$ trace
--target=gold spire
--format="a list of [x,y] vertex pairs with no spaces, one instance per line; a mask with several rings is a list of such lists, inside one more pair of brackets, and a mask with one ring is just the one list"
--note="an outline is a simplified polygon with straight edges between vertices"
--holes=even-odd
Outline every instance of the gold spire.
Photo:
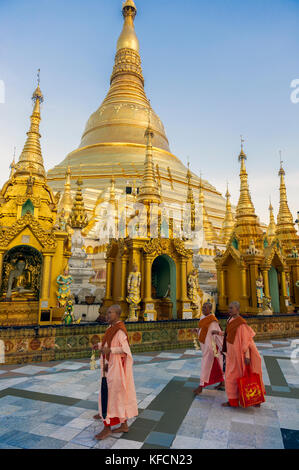
[[14,147],[14,153],[12,162],[10,166],[10,175],[9,179],[11,179],[13,176],[15,172],[16,168],[15,158],[16,154],[16,147]]
[[248,175],[246,170],[245,161],[248,158],[244,152],[243,145],[244,141],[241,135],[241,151],[239,157],[239,161],[241,162],[240,181],[240,196],[236,211],[236,223],[234,228],[234,232],[238,238],[240,251],[246,251],[252,241],[255,243],[257,249],[261,249],[262,247],[263,232],[260,226],[251,198],[248,183]]
[[205,205],[204,195],[203,190],[202,177],[200,174],[199,195],[199,204],[201,205],[202,209],[203,223],[203,227],[205,239],[208,242],[213,242],[217,241],[217,235],[214,229],[212,224],[209,219],[207,211]]
[[59,203],[59,212],[63,211],[62,210],[63,208],[65,215],[66,219],[68,219],[71,213],[73,205],[73,199],[71,193],[71,170],[69,165],[66,172],[66,178],[64,186],[64,190],[63,194]]
[[294,247],[295,246],[299,246],[299,239],[296,230],[294,226],[294,221],[290,210],[288,205],[286,188],[285,181],[285,173],[281,159],[280,165],[280,169],[278,174],[280,177],[280,201],[279,210],[277,218],[277,229],[276,233],[284,248],[289,254]]
[[137,13],[137,9],[133,0],[127,0],[123,5],[122,11],[124,18],[124,24],[123,29],[117,43],[117,52],[122,49],[129,49],[139,52],[139,42],[135,32],[134,24],[134,20]]
[[225,197],[226,197],[226,209],[225,216],[223,221],[222,228],[221,238],[223,242],[223,243],[227,244],[229,240],[233,230],[235,223],[232,211],[230,199],[231,196],[228,189],[228,185],[227,184],[227,189]]
[[110,192],[110,196],[109,200],[110,204],[116,205],[116,200],[115,183],[115,179],[114,174],[111,179]]
[[82,192],[81,187],[83,183],[81,177],[80,177],[77,182],[77,186],[78,186],[75,198],[70,216],[69,220],[70,226],[74,229],[81,229],[85,228],[88,224],[88,220],[86,211],[85,210]]
[[[144,85],[144,80],[142,72],[141,61],[139,50],[139,42],[135,31],[134,22],[137,12],[137,10],[134,1],[126,1],[123,6],[122,10],[124,18],[124,22],[123,29],[119,37],[117,44],[115,62],[111,79],[111,85],[115,79],[120,76],[127,76],[133,75],[139,79],[139,84]],[[143,98],[147,101],[144,91],[138,90],[143,94]],[[138,83],[138,81],[135,85],[135,87]],[[109,93],[107,97],[109,97]]]
[[248,183],[248,175],[246,170],[245,161],[247,160],[247,156],[244,152],[243,145],[244,141],[241,136],[241,151],[239,157],[239,162],[241,162],[240,181],[240,195],[238,204],[237,209],[237,213],[236,217],[241,217],[244,215],[251,215],[255,216],[255,212],[254,207],[251,200]]
[[45,178],[46,175],[41,151],[39,127],[41,119],[40,112],[40,105],[44,100],[40,87],[40,69],[38,72],[38,85],[33,94],[32,98],[34,105],[33,112],[31,116],[31,123],[29,132],[27,134],[27,139],[16,167],[16,175],[27,174]]
[[194,231],[195,229],[195,204],[193,192],[191,185],[192,176],[190,170],[190,164],[188,160],[188,164],[187,179],[188,186],[187,191],[187,204],[190,204],[191,216],[191,230]]
[[153,153],[152,140],[154,136],[154,133],[150,125],[150,108],[149,111],[149,122],[148,127],[145,133],[146,143],[146,154],[144,166],[144,172],[140,189],[138,197],[138,202],[145,204],[149,204],[153,203],[160,204],[161,200],[160,193],[157,182],[155,176],[154,164],[153,159]]
[[270,199],[269,211],[270,213],[270,221],[267,230],[266,235],[270,243],[272,242],[276,235],[276,226],[275,219],[273,211],[273,207]]
[[294,224],[292,215],[288,206],[286,189],[285,180],[285,172],[282,165],[283,162],[281,160],[281,164],[280,169],[278,174],[280,177],[280,203],[278,217],[278,225],[286,224],[290,224],[293,226]]

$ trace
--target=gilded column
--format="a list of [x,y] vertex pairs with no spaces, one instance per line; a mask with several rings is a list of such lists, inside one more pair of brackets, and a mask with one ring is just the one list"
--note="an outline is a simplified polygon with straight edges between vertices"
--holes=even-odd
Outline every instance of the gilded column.
[[252,306],[253,308],[257,309],[257,300],[256,283],[257,275],[256,273],[257,269],[256,265],[252,264],[250,266],[251,288],[251,290]]
[[247,296],[247,281],[246,272],[246,268],[242,268],[241,271],[241,294],[243,298],[246,298]]
[[128,258],[124,256],[121,259],[121,295],[119,299],[121,301],[125,300],[126,295],[126,291],[127,275],[126,277],[127,271],[127,264]]
[[186,302],[188,301],[187,292],[187,260],[183,259],[180,261],[181,267],[181,295],[182,299],[180,299],[184,302]]
[[44,255],[43,258],[43,271],[42,280],[41,299],[45,300],[49,299],[50,292],[50,281],[51,277],[50,273],[51,263],[51,256],[49,255]]
[[262,271],[264,286],[264,295],[269,298],[270,298],[269,280],[268,272],[269,271],[265,269]]
[[247,308],[248,305],[247,300],[247,283],[246,268],[242,266],[241,271],[241,308],[242,306],[241,311],[243,310],[245,312]]
[[3,258],[3,253],[0,252],[0,287],[2,284],[2,274]]
[[152,261],[151,257],[147,256],[145,256],[145,282],[144,297],[145,295],[144,301],[146,302],[150,302],[152,299],[152,280],[151,271]]
[[107,259],[106,281],[106,300],[111,300],[112,296],[112,261]]
[[285,271],[282,271],[281,274],[282,291],[282,296],[283,294],[284,299],[289,297],[288,296],[288,295],[286,287],[286,275]]

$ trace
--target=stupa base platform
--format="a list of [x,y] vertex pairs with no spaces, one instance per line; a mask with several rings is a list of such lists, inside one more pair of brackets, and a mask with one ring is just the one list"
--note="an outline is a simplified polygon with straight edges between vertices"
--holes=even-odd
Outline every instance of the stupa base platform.
[[[62,325],[26,327],[0,327],[0,339],[5,343],[5,364],[19,364],[55,361],[66,359],[90,358],[91,354],[91,348],[93,344],[100,341],[106,329],[106,325],[100,325],[96,322],[83,324],[66,326]],[[186,348],[194,349],[192,329],[198,326],[198,320],[174,320],[170,321],[126,323],[132,351],[137,352]],[[284,314],[265,317],[255,316],[245,317],[248,323],[256,333],[256,340],[267,340],[285,338],[294,338],[299,337],[299,314]],[[225,319],[220,319],[221,326],[225,329]]]

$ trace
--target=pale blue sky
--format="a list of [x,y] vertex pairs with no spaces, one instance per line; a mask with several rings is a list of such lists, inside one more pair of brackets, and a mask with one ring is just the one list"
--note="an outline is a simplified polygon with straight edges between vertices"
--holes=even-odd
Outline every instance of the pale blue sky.
[[[230,183],[233,204],[237,202],[239,183],[239,166],[237,158],[239,151],[240,133],[246,137],[247,166],[252,197],[258,213],[263,220],[268,220],[268,203],[270,194],[277,213],[278,189],[279,148],[283,151],[283,156],[290,207],[295,217],[299,204],[298,196],[299,182],[299,104],[290,102],[291,81],[299,77],[299,0],[136,0],[138,14],[135,23],[140,43],[147,94],[165,126],[172,151],[185,162],[190,157],[192,169],[224,192],[227,179]],[[88,117],[100,104],[108,90],[114,58],[116,41],[122,27],[121,0],[0,0],[0,80],[4,80],[6,87],[6,103],[0,105],[0,185],[7,179],[14,146],[20,155],[28,127],[31,105],[30,98],[36,82],[36,70],[41,67],[41,87],[45,97],[42,113],[42,146],[46,169],[51,168],[77,147]]]

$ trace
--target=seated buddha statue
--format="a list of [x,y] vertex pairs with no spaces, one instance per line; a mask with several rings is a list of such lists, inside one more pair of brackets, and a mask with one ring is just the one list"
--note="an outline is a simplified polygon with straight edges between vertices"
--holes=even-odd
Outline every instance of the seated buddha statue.
[[19,296],[29,297],[33,295],[32,284],[32,278],[30,270],[26,269],[26,260],[23,258],[19,258],[15,264],[14,268],[10,272],[8,280],[8,287],[7,291],[6,298],[10,300],[14,297]]

